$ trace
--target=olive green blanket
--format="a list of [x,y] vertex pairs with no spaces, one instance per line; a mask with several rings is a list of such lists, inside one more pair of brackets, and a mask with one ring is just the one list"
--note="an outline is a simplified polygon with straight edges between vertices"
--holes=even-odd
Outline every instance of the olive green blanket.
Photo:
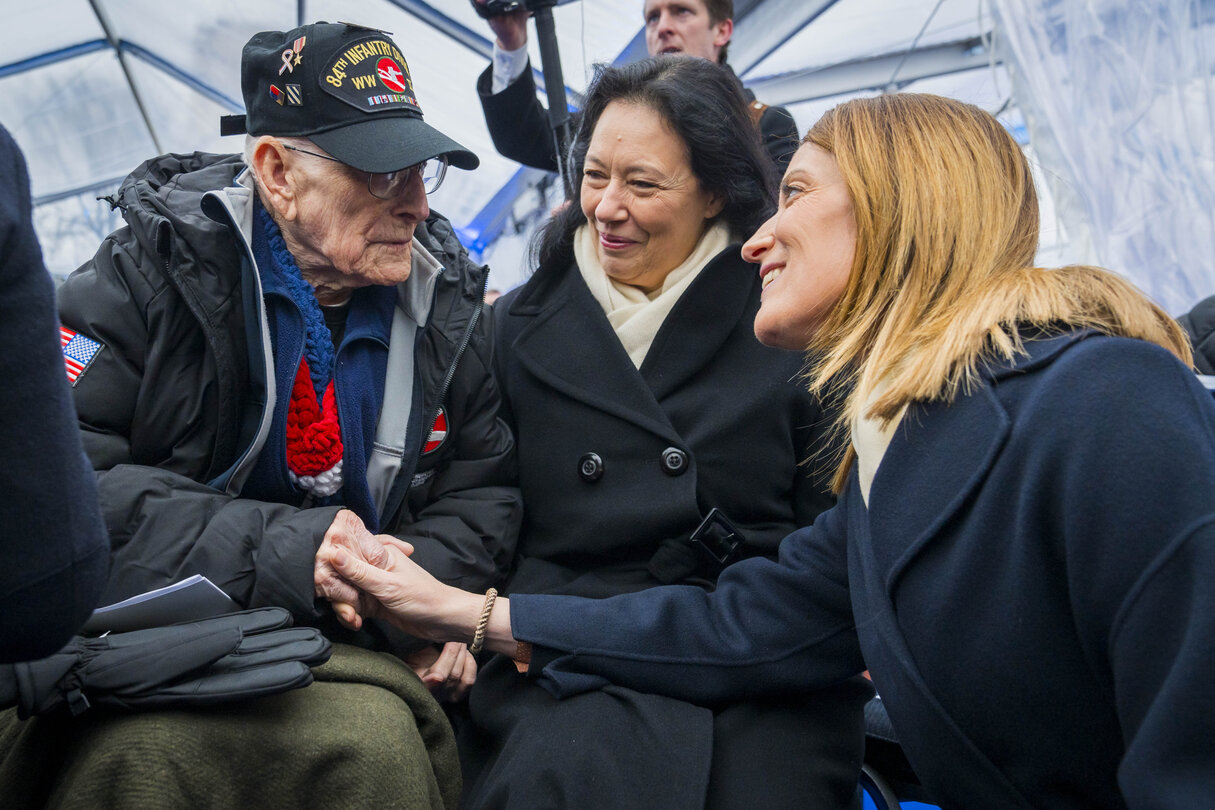
[[336,644],[331,661],[316,669],[312,686],[269,697],[208,708],[137,713],[93,709],[76,718],[58,715],[19,722],[14,708],[0,713],[0,806],[7,808],[239,808],[243,810],[282,808],[380,808],[455,810],[462,785],[453,734],[442,709],[410,669],[392,656]]

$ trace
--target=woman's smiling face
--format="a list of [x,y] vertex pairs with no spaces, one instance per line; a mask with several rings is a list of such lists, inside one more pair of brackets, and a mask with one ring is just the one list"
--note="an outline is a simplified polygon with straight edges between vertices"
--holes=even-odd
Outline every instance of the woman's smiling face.
[[614,100],[606,107],[597,122],[589,144],[581,185],[581,208],[595,234],[597,256],[609,278],[649,292],[660,287],[668,274],[689,256],[705,231],[708,221],[721,212],[722,201],[703,190],[690,165],[686,145],[651,107]]
[[761,305],[754,322],[755,336],[765,345],[803,351],[828,311],[839,299],[847,285],[856,249],[857,231],[851,198],[833,155],[820,147],[807,143],[796,151],[782,182],[778,209],[743,246],[743,259],[760,265],[762,284]]

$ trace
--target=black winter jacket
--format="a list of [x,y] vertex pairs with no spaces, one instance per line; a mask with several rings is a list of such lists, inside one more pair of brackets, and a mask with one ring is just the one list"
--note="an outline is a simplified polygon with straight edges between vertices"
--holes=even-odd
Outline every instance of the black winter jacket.
[[[106,239],[94,257],[65,281],[60,294],[61,320],[105,345],[74,389],[86,449],[99,475],[102,506],[114,542],[113,570],[104,598],[117,600],[198,572],[206,575],[244,606],[282,605],[302,621],[315,620],[312,574],[314,555],[338,508],[260,502],[219,491],[226,475],[248,450],[267,400],[255,270],[245,237],[216,192],[231,188],[244,166],[239,156],[196,154],[155,157],[129,176],[111,203],[122,208],[128,225]],[[499,394],[491,373],[490,325],[482,301],[486,269],[472,265],[445,218],[433,214],[415,235],[444,267],[436,284],[431,315],[415,346],[415,392],[405,457],[397,481],[409,487],[400,508],[380,518],[383,529],[415,544],[414,559],[444,581],[467,589],[484,589],[504,575],[513,552],[522,507],[514,481],[514,445],[509,430],[497,417]],[[429,454],[421,452],[441,403],[447,420],[447,438]]]
[[1193,351],[1194,364],[1198,372],[1205,375],[1215,375],[1215,296],[1210,296],[1200,301],[1189,311],[1177,319],[1189,337]]

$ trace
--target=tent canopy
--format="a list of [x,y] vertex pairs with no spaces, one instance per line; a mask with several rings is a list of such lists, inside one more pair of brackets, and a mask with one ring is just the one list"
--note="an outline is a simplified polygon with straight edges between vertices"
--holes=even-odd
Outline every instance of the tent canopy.
[[[452,171],[431,204],[453,221],[471,251],[493,267],[492,285],[505,290],[527,273],[524,244],[554,199],[550,178],[504,159],[493,149],[474,90],[475,79],[488,63],[492,33],[464,0],[264,0],[254,3],[219,0],[171,4],[148,0],[47,0],[36,4],[9,4],[0,36],[0,119],[27,153],[37,211],[37,224],[51,271],[62,276],[90,256],[102,236],[121,224],[95,197],[107,193],[140,162],[161,152],[240,151],[240,137],[219,137],[218,117],[243,110],[239,74],[240,50],[251,34],[317,20],[346,20],[390,31],[406,55],[427,121],[479,153],[483,165],[475,172]],[[992,19],[982,0],[736,0],[731,65],[764,102],[787,105],[803,132],[827,108],[850,96],[902,89],[939,93],[971,101],[997,114],[1022,139],[1025,132],[1003,67],[991,54]],[[568,0],[553,9],[569,100],[576,105],[597,63],[626,61],[645,55],[640,0]],[[533,68],[542,67],[536,36],[530,38]]]

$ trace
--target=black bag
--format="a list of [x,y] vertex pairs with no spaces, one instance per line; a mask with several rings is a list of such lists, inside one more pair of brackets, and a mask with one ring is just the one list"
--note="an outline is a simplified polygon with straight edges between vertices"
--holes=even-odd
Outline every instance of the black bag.
[[67,705],[74,716],[94,704],[120,707],[132,710],[203,706],[264,696],[308,685],[313,679],[310,667],[329,660],[331,645],[315,628],[291,628],[291,613],[281,608],[259,608],[192,622],[89,638],[75,636],[61,651],[41,660],[0,666],[0,707],[17,705],[22,719]]

